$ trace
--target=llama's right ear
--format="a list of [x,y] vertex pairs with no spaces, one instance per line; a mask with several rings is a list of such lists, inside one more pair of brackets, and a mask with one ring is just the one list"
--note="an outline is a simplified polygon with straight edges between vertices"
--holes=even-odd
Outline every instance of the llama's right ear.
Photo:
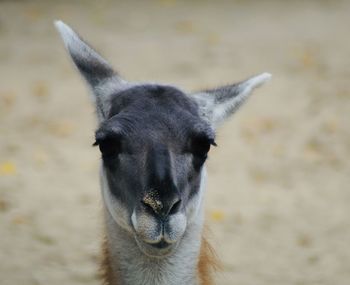
[[93,91],[95,101],[98,115],[101,120],[106,118],[106,114],[108,113],[109,97],[114,90],[123,89],[126,82],[120,78],[113,70],[109,63],[84,41],[81,38],[76,32],[62,21],[54,21],[55,25],[60,34],[69,53],[74,63]]

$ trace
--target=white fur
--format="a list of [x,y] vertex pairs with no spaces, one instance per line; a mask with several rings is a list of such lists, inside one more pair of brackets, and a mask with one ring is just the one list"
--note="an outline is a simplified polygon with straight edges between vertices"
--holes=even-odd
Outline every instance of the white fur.
[[87,59],[92,57],[97,59],[100,62],[106,65],[107,66],[109,66],[108,62],[83,41],[80,38],[78,34],[73,31],[70,27],[63,22],[59,20],[58,20],[54,22],[54,23],[62,38],[66,47],[71,54],[72,56],[76,56],[78,57]]
[[118,76],[113,76],[106,79],[99,84],[95,86],[91,86],[91,90],[93,94],[93,102],[96,102],[97,97],[102,103],[102,110],[97,110],[98,118],[100,123],[105,120],[110,111],[111,105],[111,95],[129,88],[134,85],[122,79]]
[[213,119],[212,119],[215,123],[217,125],[221,123],[225,120],[227,116],[236,111],[241,105],[249,96],[254,89],[260,86],[271,78],[271,74],[267,73],[263,73],[253,77],[241,83],[237,87],[240,91],[239,95],[236,96],[225,102],[218,105],[214,108],[213,115]]
[[[232,91],[227,91],[228,95],[232,94],[232,97],[228,96],[226,100],[217,102],[215,92],[208,93],[204,92],[197,93],[192,96],[195,100],[199,106],[200,114],[202,118],[209,122],[215,128],[219,125],[230,115],[236,111],[249,96],[255,88],[259,87],[270,79],[272,75],[266,72],[259,75],[250,78],[244,81],[232,86]],[[216,92],[221,95],[220,92],[221,92],[219,87]]]
[[162,258],[155,258],[149,257],[140,251],[133,237],[122,230],[115,223],[113,219],[109,218],[107,213],[108,238],[110,242],[109,250],[111,255],[111,265],[118,276],[118,284],[123,285],[180,285],[178,284],[194,285],[198,285],[197,268],[201,242],[202,218],[198,217],[197,221],[187,228],[186,232],[175,252],[170,256]]
[[[125,224],[119,219],[126,214],[121,204],[110,201],[111,196],[102,170],[101,175],[103,198],[106,208],[107,233],[109,241],[109,248],[112,268],[118,277],[118,285],[177,285],[181,284],[192,285],[199,285],[197,269],[201,243],[201,236],[204,219],[203,200],[203,193],[205,188],[206,172],[203,167],[202,174],[202,178],[199,192],[190,202],[187,208],[188,222],[186,230],[174,253],[166,257],[161,258],[151,257],[144,254],[138,247],[132,232],[129,230],[125,231]],[[134,214],[130,219],[135,219]]]
[[122,228],[132,234],[132,230],[131,226],[126,222],[129,220],[129,216],[128,212],[121,202],[114,198],[109,189],[103,166],[101,164],[100,171],[100,179],[102,194],[102,196],[106,209],[111,216],[115,222],[117,224]]
[[270,73],[265,72],[261,74],[260,74],[249,79],[243,82],[243,84],[247,87],[245,88],[249,88],[253,89],[259,87],[265,83],[266,82],[270,80],[272,76]]
[[[80,61],[90,62],[98,62],[102,65],[111,70],[112,68],[107,61],[92,48],[80,38],[78,34],[71,28],[63,22],[57,19],[54,23],[62,38],[65,46],[73,59],[80,59]],[[92,99],[97,107],[97,114],[100,122],[104,120],[110,109],[110,100],[112,94],[126,89],[134,85],[119,77],[115,72],[112,76],[105,78],[95,85],[93,85],[87,80],[89,86],[92,92]]]

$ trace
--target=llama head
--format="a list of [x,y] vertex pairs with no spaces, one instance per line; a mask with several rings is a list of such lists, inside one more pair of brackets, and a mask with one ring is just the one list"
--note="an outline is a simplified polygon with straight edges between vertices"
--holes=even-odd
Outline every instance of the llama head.
[[58,20],[56,26],[76,66],[87,82],[92,91],[100,124],[95,134],[96,138],[94,145],[99,146],[102,156],[101,178],[104,202],[108,212],[116,224],[132,235],[142,252],[149,256],[165,256],[171,253],[180,242],[188,227],[199,218],[201,205],[205,172],[204,165],[211,146],[215,145],[215,128],[241,105],[255,87],[259,86],[270,78],[270,74],[264,73],[239,83],[192,94],[188,94],[175,87],[156,84],[144,84],[127,82],[120,77],[104,59],[85,42],[69,27]]

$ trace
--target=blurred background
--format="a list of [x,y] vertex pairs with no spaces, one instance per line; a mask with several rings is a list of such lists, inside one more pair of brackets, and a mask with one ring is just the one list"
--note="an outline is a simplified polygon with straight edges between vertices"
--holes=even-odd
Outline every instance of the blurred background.
[[211,240],[223,264],[223,271],[217,274],[217,284],[262,285],[347,285],[350,281],[350,39],[350,1],[193,1],[160,0],[154,1],[0,1],[0,280],[1,285],[78,284],[98,284],[97,267],[102,230],[101,203],[98,180],[99,152],[91,146],[97,124],[85,84],[73,67],[53,24],[53,19],[62,19],[73,27],[112,63],[126,79],[140,81],[155,81],[177,85],[188,90],[207,88],[234,82],[264,71],[272,73],[273,79],[257,91],[237,114],[218,131],[218,148],[212,149],[208,165],[209,179],[206,197],[207,220],[211,230]]

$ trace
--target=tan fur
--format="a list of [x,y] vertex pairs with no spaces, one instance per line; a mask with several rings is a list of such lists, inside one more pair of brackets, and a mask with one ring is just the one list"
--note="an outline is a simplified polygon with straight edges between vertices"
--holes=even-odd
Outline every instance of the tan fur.
[[105,236],[102,243],[102,256],[100,264],[99,275],[102,280],[102,284],[105,285],[118,285],[117,281],[115,279],[113,283],[113,275],[112,271],[110,258],[109,253],[107,237]]
[[210,244],[205,236],[203,235],[202,239],[200,255],[198,265],[198,274],[200,282],[201,285],[214,285],[213,274],[216,271],[221,268],[221,266],[219,262],[215,252],[213,248]]

